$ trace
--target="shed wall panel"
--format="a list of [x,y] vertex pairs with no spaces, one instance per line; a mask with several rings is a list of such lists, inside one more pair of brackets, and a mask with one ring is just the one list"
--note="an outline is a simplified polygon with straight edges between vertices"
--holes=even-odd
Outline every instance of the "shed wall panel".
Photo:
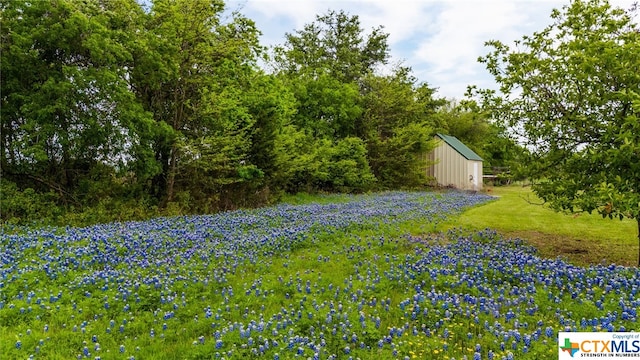
[[482,189],[482,161],[472,161],[468,160],[453,148],[444,142],[440,142],[438,146],[428,155],[428,160],[436,162],[428,168],[427,175],[435,178],[436,182],[442,186],[452,186],[459,189],[470,190],[478,190]]

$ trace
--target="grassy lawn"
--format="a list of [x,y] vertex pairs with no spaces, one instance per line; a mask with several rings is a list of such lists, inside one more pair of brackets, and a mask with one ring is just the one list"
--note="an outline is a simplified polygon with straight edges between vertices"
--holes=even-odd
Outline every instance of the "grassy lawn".
[[517,237],[527,241],[538,249],[543,257],[553,257],[562,256],[574,263],[584,265],[588,264],[609,263],[633,266],[637,265],[638,253],[637,228],[636,222],[628,219],[622,220],[603,219],[600,215],[584,213],[580,214],[567,214],[557,213],[547,207],[534,195],[529,187],[512,186],[508,187],[493,187],[488,189],[489,194],[496,196],[497,200],[468,210],[459,216],[455,217],[440,225],[439,230],[458,227],[469,229],[478,229],[491,228],[508,237]]

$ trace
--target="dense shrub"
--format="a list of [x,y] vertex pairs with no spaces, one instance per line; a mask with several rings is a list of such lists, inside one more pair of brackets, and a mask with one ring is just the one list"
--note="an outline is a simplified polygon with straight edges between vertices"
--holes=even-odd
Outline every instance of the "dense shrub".
[[278,180],[284,190],[293,193],[304,191],[308,192],[321,191],[361,192],[370,190],[375,180],[368,163],[366,147],[360,138],[350,137],[335,141],[324,139],[316,139],[292,126],[284,129],[278,150],[278,166],[280,170]]
[[56,203],[57,195],[52,191],[41,193],[36,192],[33,188],[19,189],[17,185],[13,182],[3,179],[0,183],[0,216],[3,222],[19,224],[38,222],[49,222],[46,220],[56,220],[65,210]]

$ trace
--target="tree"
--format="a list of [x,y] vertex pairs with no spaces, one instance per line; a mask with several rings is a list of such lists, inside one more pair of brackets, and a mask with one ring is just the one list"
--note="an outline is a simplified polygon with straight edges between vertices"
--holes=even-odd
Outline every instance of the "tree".
[[488,115],[472,100],[465,100],[458,102],[453,100],[441,107],[438,112],[440,129],[437,130],[455,137],[462,141],[462,142],[484,158],[486,157],[483,151],[483,147],[487,140],[491,131],[491,127]]
[[249,68],[243,76],[236,72],[236,77],[208,88],[204,104],[198,113],[199,121],[205,121],[206,127],[195,132],[184,131],[180,141],[177,145],[180,154],[177,168],[179,176],[176,183],[181,191],[189,196],[191,211],[209,211],[221,209],[231,209],[240,206],[254,206],[269,200],[270,185],[276,185],[277,172],[281,170],[277,161],[277,137],[284,123],[289,121],[292,113],[293,97],[275,76],[266,75]]
[[[265,117],[255,118],[244,102],[249,101],[243,94],[253,91],[253,82],[259,75],[255,70],[256,59],[261,49],[258,43],[258,32],[253,22],[235,13],[227,24],[221,20],[225,2],[218,0],[156,0],[152,4],[138,48],[135,66],[132,70],[132,82],[139,101],[151,112],[157,125],[153,134],[153,150],[161,171],[155,175],[151,184],[154,195],[166,204],[171,203],[180,191],[198,193],[201,201],[217,200],[224,186],[263,176],[262,172],[250,163],[251,151],[254,138],[268,143],[268,136],[262,137],[260,129],[267,129]],[[213,205],[204,204],[202,210],[210,210]]]
[[362,192],[370,189],[376,180],[371,172],[367,157],[367,150],[362,139],[355,137],[349,137],[335,141],[328,139],[316,139],[292,125],[286,125],[283,130],[277,142],[278,183],[285,190],[291,193],[302,191],[318,191]]
[[281,80],[257,69],[256,60],[262,53],[255,24],[237,13],[223,20],[224,2],[217,0],[155,0],[146,12],[136,0],[85,0],[15,1],[0,0],[1,37],[0,66],[1,75],[0,138],[1,191],[12,196],[15,201],[2,202],[2,218],[13,217],[21,221],[64,216],[65,211],[79,212],[106,204],[109,208],[144,204],[141,209],[157,210],[157,205],[172,205],[171,210],[161,206],[163,212],[198,212],[251,205],[268,200],[269,185],[275,184],[278,167],[276,141],[282,127],[293,116],[294,98]]
[[297,108],[293,124],[309,132],[316,138],[342,139],[358,134],[357,123],[363,112],[361,101],[361,88],[364,77],[374,72],[377,66],[386,64],[388,57],[387,34],[380,28],[373,29],[369,34],[365,34],[358,17],[349,15],[342,11],[329,11],[324,15],[316,15],[316,20],[292,34],[287,34],[285,44],[275,49],[275,66],[281,76],[286,79],[297,101]]
[[516,41],[514,50],[498,41],[487,42],[494,50],[480,59],[496,80],[504,97],[495,100],[495,117],[504,119],[525,141],[532,154],[528,162],[528,176],[537,181],[533,187],[536,194],[556,210],[598,212],[604,217],[631,218],[638,222],[638,239],[640,244],[640,98],[640,32],[632,17],[637,10],[616,9],[603,0],[573,1],[559,10],[554,10],[551,15],[554,23],[541,31]]
[[316,21],[306,25],[303,30],[299,30],[292,34],[286,34],[286,42],[284,46],[276,48],[276,63],[280,71],[289,75],[317,77],[324,74],[344,83],[353,82],[374,71],[375,67],[386,63],[389,57],[388,34],[384,33],[382,27],[375,28],[365,37],[358,16],[351,16],[343,11],[338,12],[331,10],[325,14],[316,16]]
[[363,105],[365,112],[357,127],[359,136],[366,140],[371,168],[381,188],[415,187],[426,183],[426,159],[425,154],[433,148],[434,144],[432,140],[436,119],[436,109],[444,103],[443,99],[434,98],[435,91],[426,84],[417,83],[417,79],[411,75],[411,68],[399,67],[390,75],[385,76],[369,75],[363,81]]
[[3,1],[0,6],[2,21],[2,46],[0,63],[2,75],[0,161],[4,178],[16,181],[21,189],[31,188],[43,192],[50,190],[58,194],[59,203],[80,206],[95,200],[96,183],[109,183],[117,171],[126,169],[128,161],[139,155],[142,133],[152,119],[136,101],[129,87],[127,68],[132,65],[132,55],[128,48],[132,31],[142,10],[134,0],[102,1],[53,0],[32,2],[22,1]]
[[297,102],[297,110],[293,117],[293,124],[310,132],[314,138],[336,138],[341,139],[355,134],[357,121],[362,114],[361,98],[358,86],[354,83],[344,83],[328,75],[320,75],[314,79],[303,77],[290,80],[291,87]]

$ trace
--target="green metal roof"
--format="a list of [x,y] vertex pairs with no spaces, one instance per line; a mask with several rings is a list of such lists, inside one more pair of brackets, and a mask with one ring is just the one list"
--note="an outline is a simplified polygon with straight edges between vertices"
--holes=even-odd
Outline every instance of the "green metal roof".
[[483,161],[483,159],[477,154],[465,145],[455,137],[442,134],[438,133],[437,136],[439,137],[460,154],[468,160],[477,161]]

